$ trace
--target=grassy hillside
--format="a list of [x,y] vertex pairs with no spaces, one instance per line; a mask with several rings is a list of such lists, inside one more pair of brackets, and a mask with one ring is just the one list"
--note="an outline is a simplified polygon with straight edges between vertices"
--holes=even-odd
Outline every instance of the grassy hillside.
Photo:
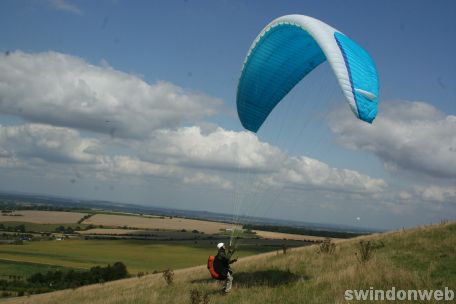
[[[442,289],[446,286],[456,290],[456,223],[451,223],[359,238],[338,242],[334,253],[318,253],[319,245],[295,249],[286,254],[270,253],[244,258],[235,265],[235,279],[232,293],[225,296],[218,293],[220,287],[218,283],[209,279],[207,271],[204,266],[175,271],[174,283],[168,286],[160,274],[128,279],[100,285],[92,285],[77,289],[21,298],[8,301],[14,303],[176,303],[192,303],[190,299],[191,290],[207,295],[208,303],[250,303],[345,303],[344,292],[348,289],[367,289],[371,288],[388,290],[394,286],[398,289]],[[373,240],[376,248],[370,260],[364,263],[359,262],[359,240]]]

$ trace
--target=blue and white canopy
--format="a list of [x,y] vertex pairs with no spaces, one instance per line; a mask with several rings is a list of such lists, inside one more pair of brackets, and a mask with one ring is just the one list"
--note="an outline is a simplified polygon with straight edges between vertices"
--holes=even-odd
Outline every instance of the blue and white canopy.
[[294,86],[317,66],[327,59],[335,74],[343,93],[353,112],[359,119],[371,123],[376,117],[378,105],[378,93],[379,89],[377,72],[373,61],[369,54],[359,45],[350,38],[328,25],[314,18],[302,15],[288,15],[276,19],[266,26],[257,37],[250,48],[244,62],[237,92],[237,108],[240,121],[245,128],[256,133],[273,109]]

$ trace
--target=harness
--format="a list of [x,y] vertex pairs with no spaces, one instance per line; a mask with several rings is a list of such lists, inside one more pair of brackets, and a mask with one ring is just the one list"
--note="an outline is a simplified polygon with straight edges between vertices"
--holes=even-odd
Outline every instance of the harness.
[[207,264],[207,267],[210,273],[212,278],[218,280],[222,280],[226,279],[226,276],[220,274],[215,270],[214,263],[217,263],[215,256],[209,256]]

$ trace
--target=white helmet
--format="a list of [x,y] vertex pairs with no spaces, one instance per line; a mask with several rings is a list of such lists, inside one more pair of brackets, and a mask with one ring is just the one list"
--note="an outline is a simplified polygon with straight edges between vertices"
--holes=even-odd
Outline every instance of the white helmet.
[[221,248],[224,248],[224,243],[219,243],[218,242],[217,247],[220,251]]

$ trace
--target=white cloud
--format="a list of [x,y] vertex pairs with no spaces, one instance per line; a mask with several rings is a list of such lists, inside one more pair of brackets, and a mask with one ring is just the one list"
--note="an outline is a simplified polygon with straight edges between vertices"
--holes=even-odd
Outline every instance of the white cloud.
[[129,156],[119,155],[120,156],[106,157],[96,165],[95,169],[100,172],[102,176],[107,179],[115,179],[117,175],[136,176],[143,177],[152,176],[173,178],[180,177],[183,173],[182,169],[174,166],[158,164],[155,163],[142,161],[134,157]]
[[[386,182],[381,179],[376,179],[352,170],[333,168],[326,164],[315,159],[304,157],[289,157],[278,148],[262,142],[253,133],[228,131],[218,128],[211,132],[203,133],[200,127],[188,127],[175,130],[161,130],[155,133],[151,142],[143,146],[141,157],[146,160],[153,160],[158,162],[191,168],[202,168],[223,171],[235,171],[240,168],[247,172],[254,173],[259,177],[259,183],[263,186],[296,187],[306,187],[338,192],[342,191],[364,193],[374,193],[383,191],[387,186]],[[201,180],[204,178],[197,178],[194,180]]]
[[210,169],[226,170],[249,169],[256,171],[270,171],[277,170],[281,163],[286,157],[278,148],[262,142],[252,133],[248,132],[241,132],[229,131],[219,128],[204,131],[198,126],[182,128],[175,130],[160,130],[154,133],[149,143],[141,143],[141,157],[146,160],[152,160],[161,162],[189,167],[200,167]]
[[[17,116],[36,123],[0,128],[0,156],[3,165],[26,164],[39,159],[49,164],[49,170],[52,171],[52,164],[71,164],[73,171],[100,179],[115,179],[124,176],[146,177],[151,176],[175,179],[185,183],[220,187],[227,190],[233,188],[234,172],[241,171],[253,173],[261,184],[319,189],[336,193],[343,191],[351,193],[377,193],[383,191],[387,186],[385,181],[373,178],[352,170],[334,168],[317,160],[305,157],[291,157],[276,147],[260,141],[254,133],[229,131],[200,120],[206,116],[215,114],[222,101],[201,94],[187,91],[170,83],[162,82],[150,85],[137,76],[117,71],[106,65],[94,66],[79,58],[54,52],[29,54],[17,51],[8,55],[0,55],[0,113]],[[81,136],[78,129],[110,134],[123,139],[111,139],[91,133],[85,137]],[[182,123],[196,123],[200,126],[182,127]]]
[[200,172],[198,172],[194,175],[190,176],[184,178],[184,182],[188,184],[208,185],[212,185],[228,190],[233,189],[233,184],[228,180],[221,177],[217,175],[212,175]]
[[101,146],[98,140],[81,138],[78,132],[71,129],[38,124],[29,124],[18,126],[0,126],[0,154],[4,157],[8,157],[11,161],[19,159],[27,160],[28,159],[41,159],[49,162],[64,163],[91,163],[96,162],[97,156],[100,154]]
[[94,66],[77,57],[53,52],[30,54],[18,51],[0,56],[0,112],[20,117],[29,121],[89,130],[121,137],[145,138],[154,130],[165,128],[175,128],[183,123],[196,121],[206,116],[215,114],[222,101],[197,92],[190,92],[168,82],[160,82],[150,85],[137,76],[118,71],[106,66]]
[[381,179],[372,178],[368,176],[352,170],[333,168],[323,162],[307,157],[302,156],[300,157],[292,157],[288,159],[277,173],[265,177],[266,184],[285,187],[301,187],[314,189],[327,190],[339,192],[370,193],[382,192],[387,186],[386,182]]
[[353,118],[348,111],[339,111],[333,114],[330,121],[332,131],[337,134],[341,143],[349,148],[364,150],[371,152],[380,158],[384,163],[387,170],[402,170],[424,176],[452,180],[456,179],[456,116],[444,114],[429,104],[422,102],[394,101],[382,102],[377,119],[372,125],[367,124]]
[[426,201],[440,202],[449,202],[456,203],[456,186],[446,186],[448,187],[442,186],[431,185],[429,186],[419,186],[415,187],[415,191],[418,196],[422,199]]
[[[65,174],[61,165],[70,166],[68,172],[77,172],[81,176],[87,176],[102,180],[119,180],[127,176],[169,178],[189,184],[216,187],[227,190],[233,189],[234,180],[238,174],[234,174],[240,167],[245,173],[253,173],[253,179],[265,186],[308,188],[328,191],[356,193],[376,193],[384,190],[386,183],[380,179],[376,179],[352,170],[332,168],[328,165],[317,160],[305,157],[289,157],[278,148],[262,142],[252,133],[228,131],[220,128],[204,133],[200,127],[180,128],[174,131],[168,130],[158,130],[148,139],[143,141],[131,140],[124,140],[122,149],[116,152],[115,147],[105,145],[107,141],[82,137],[77,130],[38,124],[28,124],[19,126],[0,126],[0,165],[5,167],[23,164],[30,164],[30,170],[39,170],[45,166],[50,175],[53,171]],[[113,140],[110,145],[116,144]]]
[[218,175],[199,172],[195,174],[195,170],[181,167],[170,164],[163,164],[140,160],[136,156],[118,155],[110,155],[106,154],[107,147],[103,146],[103,142],[93,138],[83,138],[77,130],[40,124],[27,124],[18,126],[0,126],[0,167],[7,168],[24,168],[28,170],[42,171],[45,167],[46,176],[54,178],[63,175],[76,175],[80,178],[93,178],[104,181],[115,180],[124,180],[132,176],[140,178],[155,177],[176,179],[188,184],[213,186],[225,189],[233,189],[230,181]]
[[70,12],[78,14],[81,14],[82,12],[80,8],[75,5],[70,3],[66,0],[49,0],[49,3],[56,9]]
[[413,197],[413,196],[410,192],[403,190],[401,191],[399,191],[398,196],[401,200],[407,201],[412,199]]
[[105,147],[100,140],[92,138],[83,138],[77,130],[67,128],[50,126],[39,124],[28,124],[17,126],[0,126],[0,157],[5,164],[22,163],[31,163],[35,160],[41,160],[47,163],[49,170],[52,170],[52,163],[56,164],[79,165],[84,170],[92,172],[102,172],[111,174],[111,178],[116,174],[144,176],[178,176],[182,170],[170,165],[165,165],[142,161],[132,156],[118,155],[110,156],[106,154]]

